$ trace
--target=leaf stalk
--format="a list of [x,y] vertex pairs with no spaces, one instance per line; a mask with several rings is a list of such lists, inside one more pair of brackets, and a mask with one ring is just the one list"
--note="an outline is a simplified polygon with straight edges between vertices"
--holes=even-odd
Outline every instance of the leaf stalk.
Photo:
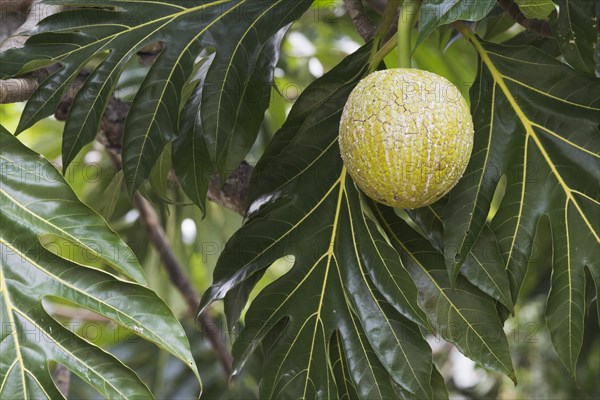
[[397,44],[398,48],[398,68],[411,68],[412,47],[411,36],[412,29],[416,21],[421,4],[420,0],[405,0],[400,10],[398,22],[398,33],[397,31],[398,40]]

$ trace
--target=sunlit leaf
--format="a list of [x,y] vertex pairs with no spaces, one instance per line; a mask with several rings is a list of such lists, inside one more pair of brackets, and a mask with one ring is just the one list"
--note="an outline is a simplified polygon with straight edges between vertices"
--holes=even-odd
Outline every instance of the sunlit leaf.
[[[134,332],[141,337],[156,344],[184,362],[199,379],[186,336],[181,326],[168,307],[155,293],[140,284],[123,281],[105,272],[80,265],[67,260],[74,257],[79,262],[86,259],[65,254],[57,255],[42,246],[41,237],[49,235],[90,251],[86,254],[96,261],[103,261],[117,271],[136,279],[144,276],[132,252],[108,227],[102,218],[80,202],[61,176],[50,163],[20,143],[17,139],[2,128],[0,132],[0,221],[0,244],[2,256],[0,267],[0,312],[2,326],[0,376],[0,397],[8,399],[27,398],[62,398],[50,376],[49,363],[53,361],[63,365],[93,387],[106,398],[152,398],[152,394],[133,372],[113,356],[76,335],[53,319],[44,308],[43,300],[50,297],[63,299],[97,313]],[[61,244],[60,249],[69,249]]]
[[519,7],[524,16],[529,19],[536,19],[543,20],[547,19],[550,14],[554,11],[556,6],[552,0],[515,0],[515,2]]

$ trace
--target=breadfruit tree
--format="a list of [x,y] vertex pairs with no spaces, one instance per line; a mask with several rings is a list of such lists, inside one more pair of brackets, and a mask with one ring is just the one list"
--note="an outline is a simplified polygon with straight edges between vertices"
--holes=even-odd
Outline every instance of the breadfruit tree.
[[600,288],[600,61],[597,2],[589,0],[355,0],[335,1],[281,0],[50,0],[21,2],[2,11],[4,18],[24,21],[4,30],[0,57],[1,103],[24,102],[14,123],[5,110],[0,131],[1,334],[0,397],[10,399],[91,396],[92,390],[107,398],[222,398],[446,398],[457,389],[435,343],[465,356],[497,381],[519,385],[522,363],[514,357],[517,340],[511,329],[535,294],[544,296],[543,323],[535,329],[547,333],[560,374],[577,393],[594,392],[587,368],[600,348],[598,295]]

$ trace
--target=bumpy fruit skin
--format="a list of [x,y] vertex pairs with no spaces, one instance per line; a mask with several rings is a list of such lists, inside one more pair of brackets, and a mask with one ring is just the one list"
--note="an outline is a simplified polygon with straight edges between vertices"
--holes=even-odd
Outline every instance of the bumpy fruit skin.
[[339,145],[344,163],[357,186],[372,199],[390,206],[409,209],[427,206],[444,196],[459,180],[466,168],[473,146],[473,124],[468,105],[456,87],[443,77],[426,71],[400,68],[374,72],[361,81],[351,93],[343,111],[340,124]]

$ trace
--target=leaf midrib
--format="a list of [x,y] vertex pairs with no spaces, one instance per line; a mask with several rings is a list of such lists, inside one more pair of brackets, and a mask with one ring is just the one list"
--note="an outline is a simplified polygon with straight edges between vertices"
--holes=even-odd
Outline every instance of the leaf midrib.
[[318,322],[322,323],[321,316],[321,312],[326,289],[327,285],[327,281],[331,263],[331,259],[335,257],[334,251],[337,233],[339,226],[339,219],[342,199],[345,192],[346,176],[346,168],[344,165],[340,174],[339,181],[339,189],[336,210],[334,217],[332,228],[332,232],[329,245],[327,251],[327,263],[325,267],[325,274],[322,288],[319,299],[319,305],[317,311],[317,320],[315,321],[315,325],[309,357],[309,364],[306,373],[306,378],[303,393],[303,398],[306,398],[306,394],[310,377],[310,371],[312,363],[312,357],[316,335],[316,331],[318,326]]
[[[48,220],[43,218],[26,207],[21,204],[18,200],[13,197],[7,192],[4,189],[0,188],[0,193],[7,197],[11,202],[24,211],[28,214],[57,230],[59,232],[64,235],[63,238],[68,238],[96,256],[106,261],[109,265],[114,266],[115,264],[105,257],[98,253],[92,248],[87,245],[78,238],[54,224]],[[23,169],[20,165],[16,163],[12,160],[0,155],[0,159],[3,159],[19,168]],[[116,276],[105,271],[105,272],[111,274],[109,275],[114,276],[118,279]],[[124,271],[122,271],[129,275],[131,273]],[[123,269],[121,268],[119,270]]]
[[546,162],[568,198],[575,206],[590,231],[600,244],[600,238],[591,225],[585,214],[572,194],[571,188],[566,183],[554,164],[551,160],[547,152],[533,128],[532,122],[525,114],[508,88],[504,80],[504,75],[498,70],[493,62],[490,58],[488,53],[475,36],[470,29],[462,25],[458,25],[459,31],[471,41],[492,75],[495,82],[499,86],[526,130],[526,136],[532,138]]
[[[0,291],[4,300],[7,311],[9,324],[13,329],[11,334],[6,337],[12,336],[15,343],[16,355],[16,362],[20,363],[21,380],[23,388],[23,394],[26,399],[28,397],[25,376],[25,366],[21,352],[21,347],[18,336],[17,327],[14,317],[13,312],[15,309],[10,298],[3,270],[5,265],[2,261],[0,264]],[[0,389],[0,395],[6,381],[6,380],[4,380]],[[0,243],[4,243],[4,238],[0,236]],[[5,378],[7,380],[10,370],[10,368]]]
[[[156,99],[156,105],[150,121],[146,130],[139,153],[143,154],[146,143],[149,137],[149,132],[156,120],[156,116],[167,88],[169,85],[170,80],[174,72],[177,68],[181,59],[190,47],[198,38],[212,27],[216,23],[222,20],[227,15],[245,3],[248,0],[243,0],[232,7],[208,24],[195,35],[180,52],[170,71],[168,76],[165,80],[161,93],[158,99]],[[142,157],[137,157],[134,173],[132,178],[132,182],[136,182],[139,173]],[[176,17],[166,23],[171,23]],[[160,26],[161,28],[167,24]],[[142,40],[145,40],[148,36],[147,37]]]

